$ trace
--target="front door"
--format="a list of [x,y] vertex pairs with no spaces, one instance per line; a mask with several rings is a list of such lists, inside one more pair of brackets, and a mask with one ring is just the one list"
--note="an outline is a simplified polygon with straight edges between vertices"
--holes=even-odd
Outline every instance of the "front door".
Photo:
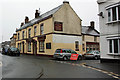
[[37,41],[33,42],[33,54],[36,55],[37,53]]

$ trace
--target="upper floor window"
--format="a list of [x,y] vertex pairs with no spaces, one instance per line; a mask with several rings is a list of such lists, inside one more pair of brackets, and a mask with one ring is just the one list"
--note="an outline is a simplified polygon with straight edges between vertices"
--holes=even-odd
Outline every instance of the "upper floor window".
[[40,27],[40,34],[42,35],[44,32],[44,24],[41,24]]
[[24,30],[22,33],[22,37],[24,40]]
[[54,22],[54,30],[57,31],[63,31],[63,23],[61,22]]
[[31,36],[31,29],[29,29],[28,32],[28,38],[32,37]]
[[108,11],[108,22],[115,21],[119,21],[120,19],[120,4],[119,6],[115,6],[107,9]]
[[18,41],[20,38],[20,34],[18,32]]
[[96,43],[97,39],[97,38],[98,37],[94,36],[94,40]]
[[86,40],[85,39],[84,35],[82,35],[82,41]]
[[37,30],[36,32],[37,27],[35,25],[34,30],[34,35],[35,37]]

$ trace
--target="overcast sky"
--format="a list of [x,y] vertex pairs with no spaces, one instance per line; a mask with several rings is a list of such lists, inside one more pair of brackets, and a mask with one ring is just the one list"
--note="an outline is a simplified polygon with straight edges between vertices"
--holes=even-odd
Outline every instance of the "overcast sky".
[[[27,16],[29,17],[29,20],[33,19],[35,15],[34,16],[35,10],[40,8],[41,14],[42,14],[62,4],[64,0],[1,0],[0,3],[0,34],[1,32],[0,37],[0,43],[2,40],[2,34],[3,36],[3,41],[9,40],[13,33],[15,33],[16,28],[19,28],[22,21],[23,23],[24,21],[25,16]],[[82,24],[83,26],[87,26],[90,25],[90,21],[95,21],[95,27],[99,32],[98,15],[97,17],[98,11],[98,5],[96,1],[98,0],[67,0],[70,4],[74,10],[82,20]]]

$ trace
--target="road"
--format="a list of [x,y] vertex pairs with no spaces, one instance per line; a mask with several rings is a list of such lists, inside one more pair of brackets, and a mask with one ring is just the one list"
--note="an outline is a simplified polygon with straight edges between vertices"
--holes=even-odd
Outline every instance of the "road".
[[[21,57],[14,57],[3,55],[3,57],[2,62],[3,60],[2,73],[3,74],[2,77],[5,78],[96,78],[94,79],[101,78],[113,78],[111,79],[115,78],[111,76],[106,73],[104,73],[100,71],[89,67],[84,65],[84,64],[89,63],[91,63],[96,64],[100,62],[99,60],[88,60],[72,61],[63,61],[55,60],[51,58],[38,56],[24,55],[19,56]],[[41,71],[43,75],[40,75]]]

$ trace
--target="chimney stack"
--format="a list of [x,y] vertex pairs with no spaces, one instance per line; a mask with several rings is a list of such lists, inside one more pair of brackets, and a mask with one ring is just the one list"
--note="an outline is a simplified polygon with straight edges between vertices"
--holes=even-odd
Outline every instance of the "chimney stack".
[[29,19],[26,15],[25,20],[25,24],[29,22]]
[[24,24],[24,22],[22,22],[20,26],[22,27]]
[[38,18],[40,14],[38,10],[36,10],[35,14],[35,18]]
[[69,4],[69,1],[64,0],[63,3],[64,4],[65,3]]
[[90,28],[94,29],[95,22],[93,21],[91,21],[90,24]]

